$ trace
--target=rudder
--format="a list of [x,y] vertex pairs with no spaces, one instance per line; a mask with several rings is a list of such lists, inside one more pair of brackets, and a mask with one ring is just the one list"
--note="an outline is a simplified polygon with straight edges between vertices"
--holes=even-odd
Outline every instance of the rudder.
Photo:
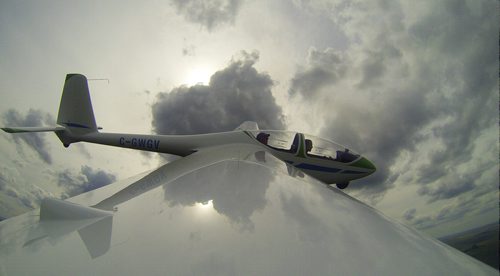
[[84,75],[78,74],[67,74],[64,86],[57,120],[57,124],[64,126],[72,132],[76,134],[82,134],[97,131],[97,127],[90,98],[87,79]]

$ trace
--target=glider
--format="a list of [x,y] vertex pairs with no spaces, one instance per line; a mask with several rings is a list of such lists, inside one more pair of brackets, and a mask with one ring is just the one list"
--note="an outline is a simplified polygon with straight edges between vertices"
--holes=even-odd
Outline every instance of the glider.
[[349,149],[330,141],[307,134],[273,130],[259,130],[257,123],[253,122],[245,122],[233,131],[198,135],[156,135],[105,133],[99,132],[94,116],[86,77],[80,74],[68,74],[64,85],[57,122],[58,126],[52,127],[6,127],[1,129],[9,133],[32,132],[55,132],[65,147],[77,142],[86,142],[147,151],[172,154],[184,157],[209,147],[224,146],[230,144],[257,144],[276,157],[327,184],[332,184],[336,183],[338,188],[344,189],[348,186],[349,181],[370,175],[376,170],[375,166],[367,159]]

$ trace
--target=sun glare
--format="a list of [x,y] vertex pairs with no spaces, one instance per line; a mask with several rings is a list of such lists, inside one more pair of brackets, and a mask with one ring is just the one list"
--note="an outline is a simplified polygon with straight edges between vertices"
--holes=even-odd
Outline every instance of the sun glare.
[[199,209],[204,210],[209,210],[213,208],[213,200],[209,200],[209,201],[201,203],[200,202],[196,203],[196,205]]
[[209,84],[210,78],[213,72],[208,66],[199,66],[192,68],[186,75],[186,77],[183,82],[185,84],[191,86],[198,84],[202,84],[207,85]]

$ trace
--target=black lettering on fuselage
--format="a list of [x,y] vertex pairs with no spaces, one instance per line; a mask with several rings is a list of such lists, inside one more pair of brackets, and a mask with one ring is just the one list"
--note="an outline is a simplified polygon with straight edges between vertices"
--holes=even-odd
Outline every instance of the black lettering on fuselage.
[[140,147],[144,148],[145,146],[145,139],[138,139],[138,143],[139,147]]
[[128,145],[133,148],[143,149],[150,150],[159,150],[160,142],[160,140],[139,138],[134,137],[127,141],[125,137],[120,137],[118,142],[120,146],[126,146]]

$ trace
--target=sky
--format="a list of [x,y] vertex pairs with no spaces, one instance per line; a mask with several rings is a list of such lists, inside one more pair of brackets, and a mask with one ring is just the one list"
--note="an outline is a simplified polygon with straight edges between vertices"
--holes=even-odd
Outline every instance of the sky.
[[[6,126],[54,126],[66,73],[82,73],[88,77],[96,121],[107,132],[174,134],[190,134],[233,130],[243,121],[256,121],[262,129],[283,129],[309,133],[346,145],[374,162],[378,171],[370,177],[353,182],[345,192],[378,209],[391,218],[438,237],[498,221],[499,183],[498,2],[493,0],[393,1],[305,0],[247,1],[241,0],[101,1],[0,1],[0,124]],[[54,134],[21,134],[14,136],[0,132],[0,217],[9,217],[37,207],[41,199],[48,196],[66,198],[157,167],[172,157],[89,144],[73,144],[66,150]]]

